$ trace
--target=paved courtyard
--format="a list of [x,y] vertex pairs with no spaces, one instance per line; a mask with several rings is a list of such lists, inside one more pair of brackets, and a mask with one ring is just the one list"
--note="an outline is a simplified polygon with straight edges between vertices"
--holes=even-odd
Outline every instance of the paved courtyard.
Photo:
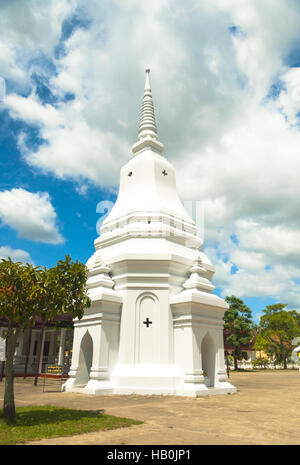
[[[32,379],[15,379],[15,398],[17,406],[50,404],[70,408],[93,410],[102,410],[108,414],[142,420],[144,424],[116,430],[94,432],[70,437],[46,439],[30,444],[48,444],[127,445],[164,445],[173,444],[177,445],[200,444],[215,445],[300,444],[300,372],[295,370],[265,371],[231,373],[230,382],[237,387],[238,393],[231,395],[191,398],[167,396],[139,396],[135,395],[125,396],[96,396],[59,392],[60,382],[47,380],[45,391],[43,393],[43,380],[39,380],[39,385],[34,388]],[[3,401],[4,381],[0,385],[0,401]]]

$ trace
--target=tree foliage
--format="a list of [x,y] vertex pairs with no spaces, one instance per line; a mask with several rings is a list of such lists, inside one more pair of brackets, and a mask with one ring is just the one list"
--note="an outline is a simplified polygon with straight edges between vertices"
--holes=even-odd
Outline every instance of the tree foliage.
[[85,308],[90,306],[90,300],[86,292],[87,269],[83,263],[72,261],[68,254],[64,260],[57,261],[57,265],[49,269],[36,267],[18,262],[13,262],[10,258],[1,260],[0,265],[0,316],[6,318],[7,322],[6,341],[6,366],[5,389],[3,409],[4,420],[9,424],[15,421],[15,413],[13,379],[13,361],[18,333],[35,325],[36,321],[40,320],[44,323],[52,321],[59,315],[71,313],[73,318],[82,318]]
[[253,336],[252,313],[249,307],[240,299],[233,295],[225,298],[226,302],[229,303],[229,309],[224,312],[224,329],[229,335],[225,336],[227,344],[233,346],[232,355],[234,359],[235,369],[237,369],[237,361],[247,357],[247,353],[242,350],[242,346],[248,345]]
[[281,364],[286,370],[288,361],[292,353],[293,348],[295,347],[292,343],[292,341],[295,337],[300,335],[300,314],[294,310],[290,311],[285,310],[287,304],[278,303],[276,304],[267,306],[263,311],[263,315],[260,320],[260,333],[256,340],[255,348],[259,350],[263,350],[268,356],[273,358],[275,364]]

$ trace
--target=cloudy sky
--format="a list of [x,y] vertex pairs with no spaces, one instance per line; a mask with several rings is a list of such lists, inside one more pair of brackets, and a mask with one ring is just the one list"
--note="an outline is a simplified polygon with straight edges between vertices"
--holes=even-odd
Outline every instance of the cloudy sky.
[[300,308],[300,39],[300,0],[213,0],[118,0],[0,0],[0,255],[51,267],[67,253],[85,262],[93,252],[93,242],[97,235],[96,224],[102,214],[97,206],[100,201],[114,201],[118,192],[119,170],[131,155],[131,147],[136,140],[144,81],[144,68],[151,67],[151,81],[160,141],[164,143],[166,156],[176,168],[178,193],[183,201],[197,203],[204,212],[204,230],[205,250],[216,268],[214,283],[218,294],[224,296],[234,294],[243,299],[252,309],[257,318],[266,304],[280,301],[289,304],[289,308]]

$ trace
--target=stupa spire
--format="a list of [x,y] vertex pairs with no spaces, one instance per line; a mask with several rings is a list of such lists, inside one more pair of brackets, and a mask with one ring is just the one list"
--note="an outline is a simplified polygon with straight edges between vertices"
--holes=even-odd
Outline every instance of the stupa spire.
[[153,101],[151,88],[150,83],[150,68],[145,69],[146,75],[144,93],[142,105],[141,116],[138,134],[138,139],[137,143],[133,145],[132,150],[135,155],[142,150],[150,147],[156,151],[160,153],[162,152],[164,147],[162,143],[158,141],[158,136],[156,123],[155,118]]
[[138,140],[140,140],[144,137],[148,135],[153,138],[157,140],[157,129],[155,119],[154,108],[150,83],[150,79],[149,75],[150,73],[150,69],[146,69],[146,76],[144,94],[141,113],[141,117],[138,135]]

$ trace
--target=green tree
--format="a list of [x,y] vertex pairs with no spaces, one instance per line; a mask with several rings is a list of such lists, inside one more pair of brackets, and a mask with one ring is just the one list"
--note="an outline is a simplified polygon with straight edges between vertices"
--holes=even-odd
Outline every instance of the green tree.
[[249,307],[240,299],[233,295],[225,298],[226,302],[229,303],[229,309],[225,311],[223,319],[224,319],[224,325],[226,342],[233,347],[232,355],[234,359],[234,366],[236,370],[238,367],[238,360],[241,360],[247,357],[247,353],[242,350],[242,346],[248,344],[251,340],[253,336],[252,317],[252,313]]
[[268,306],[263,311],[264,315],[260,318],[260,334],[256,341],[256,346],[257,348],[259,343],[261,349],[269,356],[274,358],[275,364],[282,364],[284,369],[287,369],[287,364],[293,349],[295,347],[292,343],[292,341],[295,337],[300,335],[300,327],[299,323],[300,315],[295,310],[289,311],[285,310],[288,304],[282,304],[280,303]]
[[7,319],[6,346],[6,357],[5,390],[3,406],[3,418],[8,423],[13,423],[15,419],[14,386],[14,377],[13,362],[17,338],[19,333],[30,327],[34,326],[38,318],[44,323],[54,320],[56,316],[66,313],[71,313],[73,317],[82,318],[85,307],[90,307],[90,300],[87,295],[85,286],[87,277],[87,268],[79,261],[73,262],[70,257],[66,255],[65,260],[58,261],[57,265],[50,269],[37,267],[19,262],[14,262],[9,258],[0,262],[0,316]]
[[56,266],[49,269],[44,268],[39,271],[38,291],[36,293],[36,305],[38,314],[42,317],[43,321],[49,320],[53,320],[56,316],[70,313],[75,317],[82,318],[85,308],[90,306],[90,300],[86,293],[86,283],[88,271],[85,265],[78,261],[73,262],[68,254],[64,260],[59,260]]
[[263,326],[264,322],[263,318],[266,316],[270,316],[282,311],[287,307],[287,304],[277,303],[276,304],[268,305],[263,311],[264,315],[261,318],[260,323],[260,327],[262,327]]
[[17,339],[19,332],[34,324],[35,310],[32,300],[37,288],[38,276],[38,269],[29,264],[23,265],[19,262],[14,263],[9,257],[8,260],[2,259],[0,266],[0,313],[1,317],[5,317],[7,321],[7,330],[5,334],[6,344],[6,365],[5,388],[3,408],[4,419],[9,423],[14,421],[15,417],[13,374],[13,361]]

